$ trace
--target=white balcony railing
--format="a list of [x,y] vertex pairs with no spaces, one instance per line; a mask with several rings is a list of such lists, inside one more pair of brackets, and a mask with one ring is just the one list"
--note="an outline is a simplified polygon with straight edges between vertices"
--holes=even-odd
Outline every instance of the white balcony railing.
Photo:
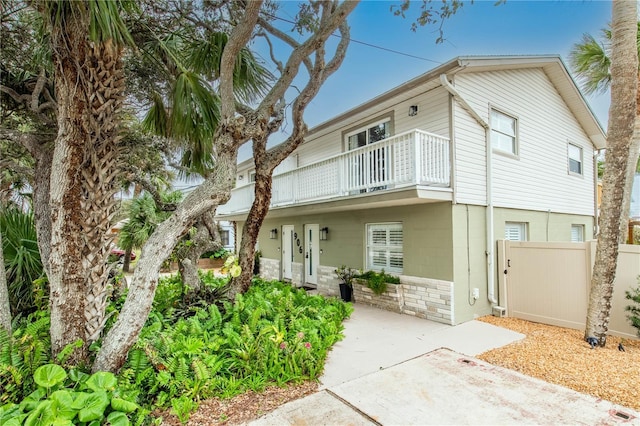
[[[343,197],[415,185],[448,187],[450,183],[450,172],[449,139],[441,136],[418,130],[413,130],[377,142],[273,177],[271,207]],[[218,208],[218,214],[227,214],[248,211],[254,199],[254,184],[235,188],[228,203]]]

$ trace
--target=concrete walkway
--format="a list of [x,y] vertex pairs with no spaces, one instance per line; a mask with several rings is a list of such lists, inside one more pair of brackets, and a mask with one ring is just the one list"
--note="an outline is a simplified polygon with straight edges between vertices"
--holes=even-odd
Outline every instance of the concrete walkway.
[[522,334],[477,321],[472,321],[453,327],[404,315],[396,314],[361,305],[355,305],[355,312],[345,323],[345,339],[334,346],[329,355],[321,381],[321,390],[315,394],[287,404],[251,423],[257,425],[418,425],[436,424],[491,425],[536,424],[604,425],[627,424],[640,425],[640,413],[478,360],[472,357],[488,350],[524,338]]

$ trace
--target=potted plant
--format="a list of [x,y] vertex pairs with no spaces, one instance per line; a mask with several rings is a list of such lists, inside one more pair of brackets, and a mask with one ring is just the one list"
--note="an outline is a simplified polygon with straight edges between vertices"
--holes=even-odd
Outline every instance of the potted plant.
[[340,287],[340,292],[342,300],[346,302],[350,302],[352,298],[353,283],[353,279],[359,275],[361,271],[345,266],[347,265],[342,265],[334,271],[339,280],[341,281],[339,285]]

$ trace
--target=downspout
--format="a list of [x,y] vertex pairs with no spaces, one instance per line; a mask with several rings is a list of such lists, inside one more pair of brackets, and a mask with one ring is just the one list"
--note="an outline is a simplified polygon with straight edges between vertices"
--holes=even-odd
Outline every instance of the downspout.
[[592,229],[593,235],[593,239],[596,239],[599,232],[599,226],[598,228],[599,218],[598,191],[598,157],[603,149],[599,149],[594,152],[593,157],[594,186],[594,221]]
[[498,305],[498,301],[495,295],[495,280],[493,244],[494,228],[494,218],[492,188],[492,151],[490,133],[490,126],[466,101],[448,80],[446,74],[440,74],[440,81],[442,85],[461,105],[485,130],[486,156],[486,199],[487,203],[486,226],[486,248],[487,270],[487,299],[494,305]]

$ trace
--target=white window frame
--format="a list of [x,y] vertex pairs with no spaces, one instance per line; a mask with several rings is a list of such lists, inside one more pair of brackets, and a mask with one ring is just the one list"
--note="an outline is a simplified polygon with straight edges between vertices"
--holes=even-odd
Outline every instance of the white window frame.
[[248,183],[255,183],[256,179],[256,171],[254,170],[248,172]]
[[222,245],[225,246],[229,246],[230,244],[230,230],[226,229],[224,229],[220,231],[220,236]]
[[[519,154],[518,121],[517,117],[507,113],[506,113],[498,108],[490,107],[491,146],[494,151],[518,158]],[[500,118],[505,118],[513,121],[513,132],[508,132],[506,128],[502,128],[498,125]],[[502,146],[496,144],[501,137],[506,137],[512,139],[511,149],[506,149]]]
[[[365,234],[366,244],[366,269],[379,271],[383,269],[387,272],[398,273],[403,273],[404,259],[403,248],[404,244],[403,227],[402,222],[388,222],[384,223],[372,223],[366,224]],[[386,234],[384,243],[375,243],[373,237],[376,230],[378,233],[382,231]],[[384,257],[384,265],[380,264],[378,256],[378,262],[373,262],[376,252],[379,257],[381,253]],[[392,233],[396,232],[396,239],[398,235],[396,231],[400,231],[400,244],[393,241]],[[395,259],[396,265],[392,264]],[[400,264],[398,266],[398,259]]]
[[[570,175],[583,176],[584,172],[584,158],[583,151],[582,147],[572,143],[567,143],[567,162],[568,172]],[[572,161],[578,165],[579,171],[572,170]],[[576,151],[572,153],[572,147]],[[578,158],[574,158],[577,156]]]
[[[584,242],[585,240],[585,225],[583,224],[572,224],[571,227],[571,242]],[[578,234],[580,235],[576,235],[575,236],[574,231]],[[574,237],[577,236],[577,238]]]
[[[504,234],[505,240],[516,241],[528,241],[528,222],[505,222]],[[517,238],[512,238],[517,235]]]
[[370,142],[369,133],[370,129],[381,125],[386,124],[388,131],[385,135],[381,140],[391,137],[391,121],[392,121],[390,117],[383,118],[384,119],[370,123],[355,130],[344,134],[344,141],[347,152],[361,147],[350,148],[349,143],[349,138],[362,132],[365,132],[366,138],[366,142],[364,146],[368,145],[376,142]]

